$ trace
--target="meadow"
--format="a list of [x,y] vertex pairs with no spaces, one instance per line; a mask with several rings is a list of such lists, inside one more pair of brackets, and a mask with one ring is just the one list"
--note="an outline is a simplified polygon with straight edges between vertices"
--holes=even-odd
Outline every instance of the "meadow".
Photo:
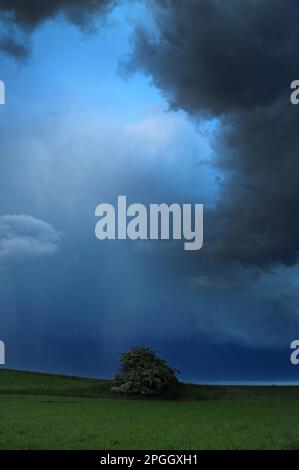
[[171,399],[144,399],[115,397],[110,393],[111,381],[87,379],[2,370],[0,372],[0,449],[103,449],[114,450],[141,449],[145,450],[172,449],[299,449],[299,387],[233,387],[181,384],[178,395]]

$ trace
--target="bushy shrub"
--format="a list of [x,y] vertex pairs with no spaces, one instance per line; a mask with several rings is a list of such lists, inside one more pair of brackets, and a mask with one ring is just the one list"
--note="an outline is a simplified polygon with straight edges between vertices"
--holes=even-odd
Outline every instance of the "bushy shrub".
[[163,359],[159,358],[151,348],[145,347],[134,347],[128,352],[120,354],[120,369],[114,379],[115,385],[111,390],[113,393],[150,396],[161,395],[166,393],[178,383],[176,376],[178,371],[170,367]]

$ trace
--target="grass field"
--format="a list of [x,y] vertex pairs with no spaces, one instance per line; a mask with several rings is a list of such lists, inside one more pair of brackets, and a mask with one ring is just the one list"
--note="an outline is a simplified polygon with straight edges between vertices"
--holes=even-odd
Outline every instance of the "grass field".
[[178,397],[174,400],[146,400],[115,398],[110,395],[110,381],[74,378],[2,370],[0,372],[0,449],[153,449],[299,449],[299,387],[212,387],[182,384]]

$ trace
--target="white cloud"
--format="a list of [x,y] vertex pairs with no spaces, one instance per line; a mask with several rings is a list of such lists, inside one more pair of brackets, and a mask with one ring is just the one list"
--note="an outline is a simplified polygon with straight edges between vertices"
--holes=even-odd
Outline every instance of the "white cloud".
[[51,224],[27,215],[5,215],[0,217],[0,259],[12,258],[35,257],[54,255],[59,249],[62,234],[55,230]]

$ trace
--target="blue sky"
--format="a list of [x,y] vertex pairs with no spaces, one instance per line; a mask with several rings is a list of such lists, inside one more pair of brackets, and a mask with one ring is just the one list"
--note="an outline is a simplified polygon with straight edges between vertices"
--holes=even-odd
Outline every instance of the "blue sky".
[[262,274],[235,261],[216,260],[207,255],[214,229],[212,224],[205,226],[205,245],[199,254],[186,253],[180,245],[164,242],[99,241],[94,237],[95,207],[101,202],[115,203],[118,195],[125,194],[131,202],[199,202],[212,209],[221,196],[221,188],[228,175],[214,166],[215,150],[214,141],[219,123],[216,119],[198,121],[181,110],[171,111],[166,97],[152,84],[152,78],[141,71],[126,74],[123,65],[130,55],[135,24],[149,22],[141,4],[116,7],[96,31],[85,32],[59,18],[43,23],[31,36],[31,56],[22,63],[3,55],[0,62],[1,79],[6,82],[6,105],[1,107],[0,170],[0,294],[1,300],[0,337],[6,344],[7,367],[82,375],[109,377],[116,371],[118,354],[132,345],[145,344],[153,347],[174,366],[181,370],[183,379],[201,382],[297,381],[298,370],[289,364],[289,345],[298,330],[297,293],[297,267],[276,267]]

